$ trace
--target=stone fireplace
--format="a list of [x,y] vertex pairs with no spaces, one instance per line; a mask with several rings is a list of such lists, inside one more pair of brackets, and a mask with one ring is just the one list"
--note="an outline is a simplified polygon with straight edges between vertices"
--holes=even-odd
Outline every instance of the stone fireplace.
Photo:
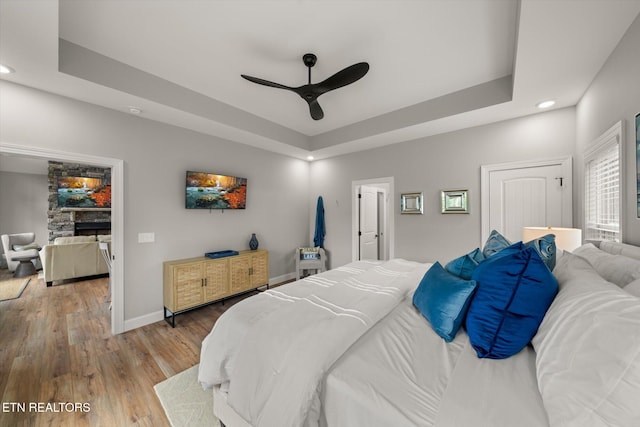
[[50,243],[58,237],[65,237],[77,235],[111,234],[111,208],[63,208],[58,206],[58,180],[63,177],[76,177],[99,178],[106,182],[111,182],[111,169],[85,165],[65,163],[50,161],[48,172],[49,205],[48,216],[48,239]]
[[110,234],[111,230],[111,222],[101,222],[97,221],[81,222],[76,221],[74,224],[74,235],[91,235],[106,234]]

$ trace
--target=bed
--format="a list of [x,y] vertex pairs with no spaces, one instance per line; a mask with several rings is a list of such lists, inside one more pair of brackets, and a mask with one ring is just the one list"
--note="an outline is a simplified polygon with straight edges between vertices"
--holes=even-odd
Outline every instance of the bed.
[[[437,329],[438,312],[430,318],[421,308],[416,296],[441,265],[400,260],[382,261],[360,261],[272,289],[241,301],[221,316],[203,342],[198,379],[205,388],[213,388],[214,413],[227,427],[266,426],[492,426],[640,426],[640,248],[622,244],[602,242],[599,248],[590,243],[557,258],[553,253],[553,277],[548,281],[557,287],[522,349],[517,346],[510,355],[482,353],[471,318],[477,317],[476,300],[482,301],[482,286],[473,289],[453,323],[460,323],[452,335]],[[474,264],[479,284],[490,263],[476,261],[479,249],[447,264],[447,268]],[[546,262],[538,244],[534,262]],[[519,245],[518,254],[535,252]],[[525,279],[520,278],[518,292],[523,293]],[[528,313],[517,312],[515,317],[530,317]],[[489,241],[481,251],[492,248]],[[501,327],[512,321],[502,319]]]

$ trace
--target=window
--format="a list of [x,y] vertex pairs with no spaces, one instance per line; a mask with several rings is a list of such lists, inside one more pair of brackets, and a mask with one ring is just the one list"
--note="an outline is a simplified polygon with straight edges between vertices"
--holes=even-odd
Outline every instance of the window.
[[598,240],[607,240],[620,241],[621,235],[621,178],[621,139],[622,123],[619,122],[595,141],[585,154],[585,200],[584,204],[585,220],[585,239]]

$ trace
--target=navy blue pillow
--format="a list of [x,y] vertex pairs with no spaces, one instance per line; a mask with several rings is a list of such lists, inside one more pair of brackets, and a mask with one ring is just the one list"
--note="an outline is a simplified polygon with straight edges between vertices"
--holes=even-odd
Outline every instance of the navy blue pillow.
[[549,269],[553,272],[556,262],[556,253],[555,234],[548,234],[541,237],[530,241],[523,244],[527,247],[531,246],[536,250]]
[[483,248],[482,252],[485,258],[488,258],[505,248],[511,245],[511,242],[503,236],[496,230],[492,230]]
[[413,296],[413,304],[429,322],[435,332],[447,342],[452,342],[464,319],[473,293],[476,287],[475,281],[464,280],[447,272],[437,261],[425,274]]
[[520,241],[517,242],[512,244],[504,248],[499,251],[492,254],[492,258],[498,258],[504,256],[516,254],[522,251],[522,250],[526,249],[525,245]]
[[558,291],[558,283],[535,249],[529,246],[520,251],[514,251],[519,243],[502,251],[501,255],[493,257],[481,263],[475,270],[472,277],[477,282],[477,289],[468,311],[465,325],[472,345],[479,358],[503,359],[517,353],[527,345],[535,334],[546,312]]
[[451,261],[445,265],[445,268],[448,272],[466,280],[470,280],[473,272],[476,266],[485,259],[485,258],[479,248],[476,248],[475,250]]

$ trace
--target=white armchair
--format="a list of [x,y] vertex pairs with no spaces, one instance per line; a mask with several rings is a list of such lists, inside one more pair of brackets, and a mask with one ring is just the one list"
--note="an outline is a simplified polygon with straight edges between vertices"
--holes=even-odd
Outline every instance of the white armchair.
[[1,236],[4,253],[7,263],[7,265],[10,271],[15,271],[20,262],[19,260],[14,260],[12,256],[22,251],[33,249],[39,250],[40,249],[39,245],[35,242],[35,233],[29,232],[30,233],[9,234],[5,234]]

